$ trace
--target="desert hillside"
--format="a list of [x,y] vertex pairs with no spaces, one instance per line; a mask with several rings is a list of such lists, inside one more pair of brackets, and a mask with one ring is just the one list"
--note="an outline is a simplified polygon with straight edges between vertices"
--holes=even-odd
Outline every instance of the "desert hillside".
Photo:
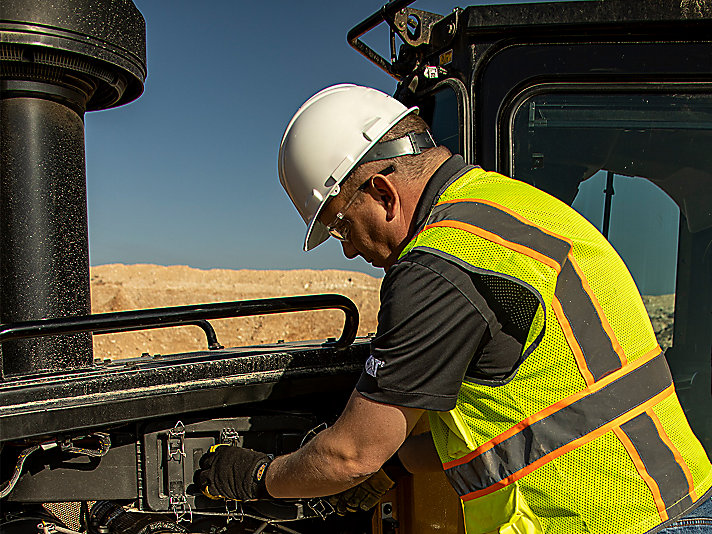
[[[131,265],[114,264],[91,267],[92,312],[97,313],[159,307],[284,296],[329,293],[339,293],[348,297],[359,307],[360,317],[359,336],[375,331],[379,297],[380,279],[356,272],[329,270],[258,271],[254,270],[201,270],[182,266]],[[343,312],[336,311],[302,312],[211,321],[221,344],[227,347],[309,339],[320,339],[339,336],[343,325]],[[189,326],[119,334],[94,335],[94,358],[118,358],[138,356],[143,353],[164,354],[206,349],[205,335],[198,327]]]
[[[332,270],[257,271],[253,270],[201,270],[183,266],[130,265],[115,264],[91,267],[92,313],[284,296],[329,293],[339,293],[348,297],[359,307],[360,317],[359,336],[376,331],[381,280],[362,273]],[[221,343],[226,347],[323,338],[339,336],[343,325],[343,313],[339,311],[321,311],[283,314],[211,321]],[[138,356],[143,353],[166,354],[206,349],[205,335],[198,327],[186,327],[157,329],[131,333],[99,335],[94,336],[94,353],[96,358],[118,358]],[[664,350],[671,345],[674,295],[643,297],[659,342]]]

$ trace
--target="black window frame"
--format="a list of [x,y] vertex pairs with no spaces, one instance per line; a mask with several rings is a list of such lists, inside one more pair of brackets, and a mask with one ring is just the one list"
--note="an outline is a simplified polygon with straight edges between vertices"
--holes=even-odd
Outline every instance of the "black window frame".
[[472,142],[472,123],[466,118],[471,116],[469,96],[466,85],[459,78],[444,78],[433,86],[424,91],[417,93],[404,103],[407,105],[420,105],[424,101],[435,97],[435,94],[447,88],[452,89],[455,94],[457,100],[458,114],[457,120],[459,131],[459,143],[460,145],[458,153],[462,155],[466,161],[470,161]]

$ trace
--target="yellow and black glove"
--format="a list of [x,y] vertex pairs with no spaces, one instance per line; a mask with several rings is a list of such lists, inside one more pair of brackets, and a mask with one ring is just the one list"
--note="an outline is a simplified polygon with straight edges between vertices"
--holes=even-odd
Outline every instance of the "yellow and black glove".
[[212,447],[200,460],[200,469],[194,474],[194,481],[205,495],[213,499],[226,499],[243,501],[270,497],[265,485],[265,476],[267,468],[273,459],[271,455],[245,448],[227,445],[218,445]]
[[333,506],[337,514],[344,515],[348,512],[355,512],[361,510],[366,511],[374,507],[394,484],[382,468],[370,477],[356,486],[328,498],[329,503]]

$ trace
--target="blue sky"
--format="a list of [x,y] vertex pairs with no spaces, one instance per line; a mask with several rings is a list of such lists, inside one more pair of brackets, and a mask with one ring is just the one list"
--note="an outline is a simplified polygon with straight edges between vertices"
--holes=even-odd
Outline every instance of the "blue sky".
[[[92,265],[111,263],[144,263],[189,265],[198,268],[263,269],[330,268],[356,270],[379,276],[383,273],[360,260],[346,260],[334,239],[309,253],[301,252],[305,227],[278,182],[276,165],[279,142],[288,121],[300,105],[317,90],[336,83],[350,82],[375,87],[392,94],[396,82],[347,45],[346,32],[381,7],[384,0],[361,0],[354,2],[329,2],[322,0],[251,2],[232,0],[197,2],[189,0],[133,0],[146,19],[148,73],[143,96],[129,105],[85,115],[89,220],[90,258]],[[458,4],[449,0],[417,0],[412,7],[447,14]],[[388,49],[385,29],[366,41],[383,51]]]

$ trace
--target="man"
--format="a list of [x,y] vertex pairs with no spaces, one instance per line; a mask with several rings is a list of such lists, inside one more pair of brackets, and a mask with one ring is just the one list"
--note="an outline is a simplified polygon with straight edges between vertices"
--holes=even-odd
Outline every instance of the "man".
[[[604,238],[572,208],[526,184],[471,166],[434,143],[416,111],[373,89],[342,84],[321,91],[302,106],[286,129],[279,155],[280,180],[308,226],[304,247],[307,251],[332,236],[340,240],[346,257],[359,256],[384,271],[378,329],[363,373],[339,421],[296,452],[272,460],[255,451],[223,447],[207,457],[198,479],[210,494],[242,499],[268,494],[276,498],[336,495],[368,480],[394,454],[410,472],[442,468],[462,500],[467,533],[656,533],[686,515],[709,518],[712,466],[685,419],[640,296],[624,264]],[[429,413],[432,435],[408,436],[425,410]]]

